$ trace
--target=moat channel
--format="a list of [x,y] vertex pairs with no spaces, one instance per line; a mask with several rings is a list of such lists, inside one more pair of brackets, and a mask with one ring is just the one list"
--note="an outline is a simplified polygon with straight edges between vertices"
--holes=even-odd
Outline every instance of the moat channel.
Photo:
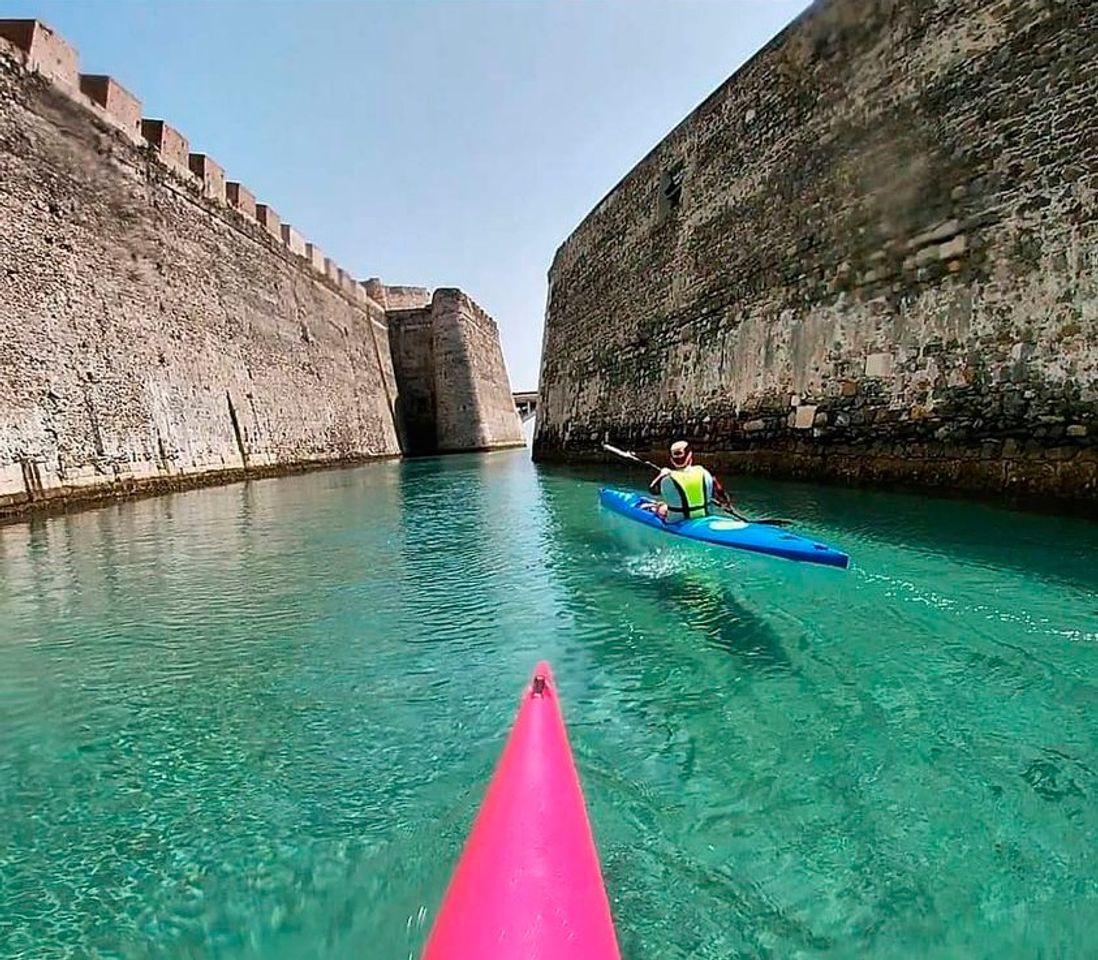
[[854,557],[850,571],[812,568],[679,542],[599,512],[598,480],[640,484],[643,475],[538,468],[520,451],[368,465],[129,502],[0,529],[0,957],[417,957],[535,659],[549,658],[557,675],[625,958],[1082,957],[1093,953],[1098,905],[1098,524],[972,503],[751,479],[732,483],[743,509],[789,516]]

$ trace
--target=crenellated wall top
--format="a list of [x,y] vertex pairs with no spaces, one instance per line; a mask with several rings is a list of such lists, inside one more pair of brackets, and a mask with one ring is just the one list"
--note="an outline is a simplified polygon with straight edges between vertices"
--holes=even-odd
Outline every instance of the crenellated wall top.
[[360,304],[367,304],[366,288],[351,278],[351,274],[324,256],[316,256],[316,247],[295,228],[281,221],[271,204],[256,201],[254,193],[237,181],[226,180],[224,168],[208,154],[191,152],[189,139],[163,119],[143,117],[141,101],[111,75],[81,73],[77,49],[42,21],[34,19],[0,19],[0,55],[16,60],[27,72],[35,73],[66,96],[77,101],[120,132],[133,145],[148,152],[150,157],[176,178],[183,181],[199,195],[259,228],[259,234],[300,262],[300,267],[339,290],[343,295]]

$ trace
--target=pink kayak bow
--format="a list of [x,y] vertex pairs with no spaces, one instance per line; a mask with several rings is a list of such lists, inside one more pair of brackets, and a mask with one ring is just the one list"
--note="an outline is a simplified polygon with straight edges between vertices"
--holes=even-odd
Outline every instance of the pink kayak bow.
[[539,663],[523,698],[510,735],[441,906],[423,955],[425,960],[621,960],[595,846],[551,671],[547,663]]

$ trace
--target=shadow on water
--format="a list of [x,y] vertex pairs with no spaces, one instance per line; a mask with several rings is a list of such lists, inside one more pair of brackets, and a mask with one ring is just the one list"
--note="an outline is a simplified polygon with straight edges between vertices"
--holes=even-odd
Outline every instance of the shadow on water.
[[784,648],[775,631],[763,620],[737,601],[730,589],[717,578],[701,572],[686,572],[659,581],[641,580],[633,589],[649,594],[655,601],[672,606],[691,634],[703,636],[707,644],[740,660],[754,669],[767,672],[794,672]]
[[[577,486],[539,472],[539,489],[551,516],[556,536],[547,544],[551,556],[556,550],[575,616],[587,618],[602,597],[601,615],[608,624],[618,623],[627,628],[634,619],[630,605],[621,603],[620,590],[625,585],[634,602],[647,601],[671,636],[681,635],[683,643],[702,643],[730,655],[752,670],[791,672],[792,666],[780,639],[771,626],[736,598],[726,569],[714,565],[710,550],[690,544],[668,543],[666,537],[605,513],[592,503],[593,490],[587,482]],[[652,559],[654,569],[638,576],[629,574],[630,561]],[[659,566],[662,557],[669,558],[666,570]]]

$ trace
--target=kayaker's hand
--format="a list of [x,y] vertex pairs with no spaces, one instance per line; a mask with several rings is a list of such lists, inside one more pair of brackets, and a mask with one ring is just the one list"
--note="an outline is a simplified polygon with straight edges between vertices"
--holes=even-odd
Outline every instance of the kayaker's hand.
[[659,486],[662,480],[670,475],[671,471],[667,467],[660,469],[660,471],[650,484],[650,489],[654,492],[658,492]]

